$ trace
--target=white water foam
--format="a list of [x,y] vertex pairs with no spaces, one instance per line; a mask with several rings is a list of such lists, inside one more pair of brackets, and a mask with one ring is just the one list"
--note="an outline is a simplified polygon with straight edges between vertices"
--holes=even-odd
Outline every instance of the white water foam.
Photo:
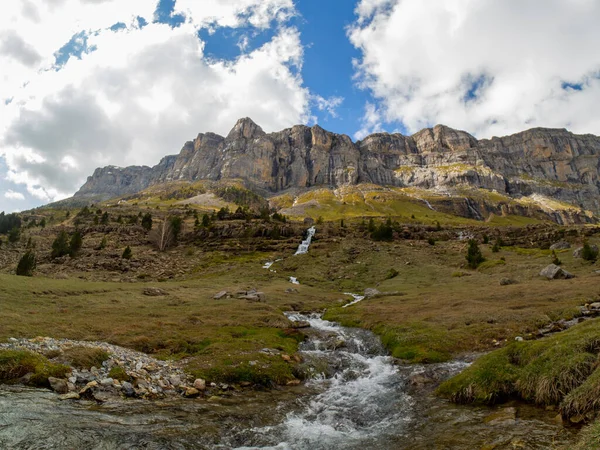
[[354,299],[353,301],[349,303],[342,306],[342,308],[345,308],[355,304],[363,300],[364,300],[365,296],[363,294],[362,296],[357,294],[351,293],[344,293],[344,295],[349,295],[353,297]]
[[312,240],[316,232],[316,228],[313,226],[307,230],[307,236],[306,240],[303,240],[302,242],[299,246],[295,254],[296,255],[306,254],[307,253]]

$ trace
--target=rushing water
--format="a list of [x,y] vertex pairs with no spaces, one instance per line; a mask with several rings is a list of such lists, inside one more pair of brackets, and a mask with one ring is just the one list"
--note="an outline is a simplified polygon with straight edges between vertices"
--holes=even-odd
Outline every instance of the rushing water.
[[309,337],[300,347],[304,360],[301,369],[314,377],[303,386],[267,391],[227,392],[225,397],[193,400],[175,399],[160,401],[129,400],[103,403],[60,401],[55,393],[19,387],[0,386],[0,449],[233,449],[323,450],[334,449],[464,449],[482,448],[509,449],[518,448],[535,449],[558,448],[573,442],[575,430],[564,428],[553,420],[555,413],[522,404],[511,405],[518,414],[506,417],[504,405],[495,409],[452,405],[431,395],[431,387],[414,387],[415,376],[432,375],[437,382],[459,371],[468,363],[458,361],[439,365],[420,366],[396,364],[385,352],[378,338],[366,330],[345,328],[314,315],[289,314],[290,319],[310,322]]
[[297,250],[295,254],[296,255],[305,254],[307,253],[312,240],[316,232],[316,228],[313,226],[314,227],[310,227],[307,231],[307,235],[306,239],[302,241]]

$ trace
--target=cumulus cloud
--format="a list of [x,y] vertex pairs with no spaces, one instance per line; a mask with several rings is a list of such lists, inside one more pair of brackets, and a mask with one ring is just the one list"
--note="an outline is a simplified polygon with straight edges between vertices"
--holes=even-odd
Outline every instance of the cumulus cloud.
[[14,191],[9,189],[6,193],[5,191],[4,197],[10,200],[25,200],[25,196],[22,193]]
[[[177,1],[176,9],[187,13],[187,22],[176,28],[155,22],[140,28],[136,16],[152,18],[157,1],[133,1],[137,8],[121,1],[117,9],[113,0],[96,1],[92,0],[27,0],[28,8],[13,8],[20,21],[42,22],[44,29],[51,29],[45,22],[70,6],[77,5],[81,22],[69,25],[70,31],[51,45],[42,45],[25,31],[18,35],[41,56],[42,61],[36,69],[24,73],[22,61],[14,62],[8,78],[25,77],[18,84],[1,84],[0,99],[12,99],[0,103],[0,154],[7,161],[9,181],[26,185],[29,193],[44,201],[56,200],[73,193],[97,167],[107,165],[156,164],[163,155],[177,153],[183,142],[201,131],[214,131],[225,135],[239,117],[250,116],[268,132],[308,120],[311,97],[299,74],[303,61],[303,50],[298,30],[285,24],[286,17],[293,12],[293,2],[280,0],[264,1],[255,0],[202,2],[207,8],[196,12],[198,2]],[[233,60],[216,60],[204,56],[204,42],[197,37],[199,27],[220,25],[265,27],[274,20],[277,28],[273,38],[260,47]],[[54,55],[69,39],[84,32],[87,49],[77,58],[72,57],[59,67],[54,65]],[[122,2],[125,12],[102,19],[104,8],[120,10]],[[125,28],[109,29],[118,20],[126,24]],[[95,10],[100,17],[86,17],[84,12]]]
[[369,90],[377,101],[377,109],[367,108],[366,124],[373,122],[373,111],[377,110],[386,122],[402,124],[410,133],[439,122],[464,129],[483,137],[506,134],[537,126],[566,127],[578,133],[590,132],[600,134],[600,115],[595,107],[600,101],[600,53],[596,50],[600,38],[600,2],[588,0],[548,0],[541,5],[537,0],[361,0],[356,7],[357,20],[348,31],[349,40],[361,53],[361,58],[355,62],[356,78],[360,86]]
[[319,95],[313,95],[312,99],[316,107],[320,111],[325,111],[330,117],[334,118],[338,117],[337,109],[344,102],[344,98],[340,96],[333,96],[326,98]]

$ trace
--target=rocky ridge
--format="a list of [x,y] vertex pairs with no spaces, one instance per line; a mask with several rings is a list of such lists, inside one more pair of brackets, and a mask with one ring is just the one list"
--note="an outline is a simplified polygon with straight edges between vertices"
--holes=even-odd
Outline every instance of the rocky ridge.
[[195,140],[186,143],[179,154],[165,157],[154,167],[138,166],[119,168],[112,166],[97,169],[76,194],[75,198],[93,197],[106,199],[138,192],[150,186],[172,181],[181,181],[242,179],[252,188],[266,195],[294,188],[337,187],[366,183],[388,186],[425,188],[440,192],[459,187],[480,188],[517,198],[530,197],[542,203],[546,197],[589,210],[596,214],[600,213],[600,138],[592,135],[576,135],[565,130],[536,128],[506,137],[478,140],[468,133],[440,125],[420,131],[412,136],[398,134],[376,133],[354,143],[348,136],[329,132],[317,125],[311,127],[299,125],[277,132],[267,134],[248,117],[238,121],[226,138],[213,133],[200,133]]

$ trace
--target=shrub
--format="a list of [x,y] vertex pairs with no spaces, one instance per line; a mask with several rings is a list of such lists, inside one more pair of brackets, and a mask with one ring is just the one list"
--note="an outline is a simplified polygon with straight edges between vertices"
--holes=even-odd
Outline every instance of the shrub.
[[582,259],[586,260],[587,261],[596,261],[598,257],[598,249],[591,246],[589,244],[586,240],[583,244],[583,249],[582,247],[581,255]]
[[144,229],[148,231],[152,229],[153,222],[152,217],[152,215],[150,213],[146,213],[142,218],[141,225]]
[[428,244],[434,246],[436,242],[434,238],[433,237],[429,237],[428,240]]
[[132,255],[132,251],[130,247],[128,245],[124,250],[122,254],[122,258],[127,260],[131,259]]
[[389,241],[393,240],[393,229],[391,225],[387,223],[381,223],[371,234],[371,238],[376,241]]
[[392,279],[399,275],[399,273],[396,269],[392,268],[387,272],[386,277],[386,279]]
[[553,249],[552,251],[552,264],[554,264],[558,266],[559,266],[563,263],[561,261],[556,254],[556,253]]
[[109,216],[108,212],[104,212],[101,217],[100,223],[104,225],[108,224],[109,222]]
[[496,241],[492,247],[492,252],[496,253],[500,251],[501,248],[499,240],[496,240]]
[[29,351],[19,350],[0,350],[0,382],[15,382],[20,378],[28,374],[32,374],[29,383],[38,386],[48,386],[48,377],[52,377],[63,378],[66,374],[70,372],[69,368],[63,365],[50,363],[45,357]]
[[69,239],[68,235],[66,231],[62,230],[54,241],[52,247],[51,258],[58,258],[69,254],[70,252]]
[[108,374],[108,377],[122,382],[125,381],[130,381],[130,377],[122,367],[117,366],[113,367],[112,367]]
[[8,241],[11,243],[15,243],[19,241],[20,239],[20,228],[19,228],[15,226],[9,232],[8,237]]
[[466,258],[468,267],[472,269],[476,269],[481,263],[485,261],[485,259],[482,254],[476,241],[474,240],[469,240]]
[[98,250],[103,250],[107,245],[107,238],[108,237],[104,236],[101,241],[97,248],[95,249]]
[[73,347],[64,351],[63,354],[63,358],[73,366],[79,369],[89,369],[93,367],[101,368],[103,362],[109,359],[109,356],[107,352],[99,348],[79,347]]
[[36,259],[35,254],[31,251],[27,251],[21,258],[17,266],[16,275],[21,276],[29,276],[29,277],[33,276],[33,272],[36,266]]

